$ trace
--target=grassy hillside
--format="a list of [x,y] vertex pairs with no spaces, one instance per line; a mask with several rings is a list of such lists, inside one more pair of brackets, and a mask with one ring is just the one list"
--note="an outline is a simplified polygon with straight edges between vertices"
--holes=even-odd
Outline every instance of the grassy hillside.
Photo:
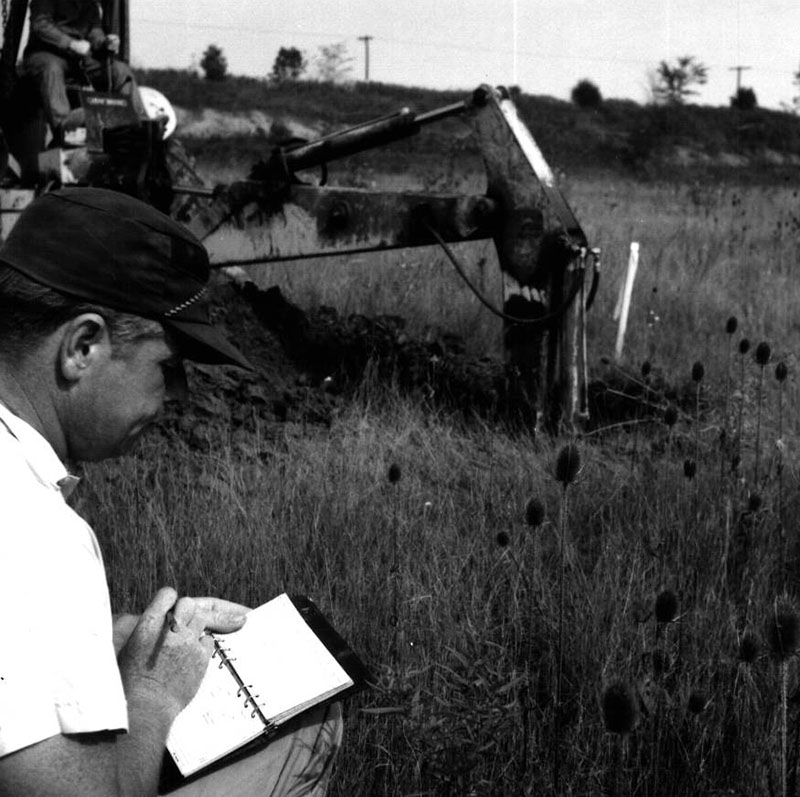
[[[800,119],[792,114],[761,109],[741,111],[725,107],[691,106],[677,107],[643,106],[629,100],[607,100],[596,110],[583,110],[566,101],[514,92],[516,105],[552,165],[567,171],[605,170],[654,177],[676,174],[692,177],[711,172],[744,180],[789,179],[800,162]],[[221,82],[208,81],[191,73],[174,70],[144,70],[139,73],[140,82],[163,91],[175,105],[190,110],[209,108],[231,113],[258,109],[277,120],[296,120],[323,132],[340,129],[406,107],[423,112],[467,98],[469,92],[439,91],[377,83],[357,83],[346,87],[309,81],[276,85],[255,78],[231,77]],[[393,149],[404,154],[450,154],[455,145],[465,154],[478,154],[462,123],[453,119],[428,128],[417,138]],[[226,158],[233,150],[241,154],[263,153],[264,141],[204,141],[205,152],[218,151]]]

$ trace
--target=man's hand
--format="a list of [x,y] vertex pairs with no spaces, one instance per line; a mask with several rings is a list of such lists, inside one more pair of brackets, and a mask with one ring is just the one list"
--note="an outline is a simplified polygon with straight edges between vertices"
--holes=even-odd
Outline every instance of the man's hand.
[[83,39],[72,39],[69,45],[70,51],[82,57],[89,55],[91,48],[90,41]]
[[233,602],[213,597],[192,597],[198,612],[202,613],[205,619],[205,630],[217,633],[231,633],[240,629],[244,624],[246,615],[250,610],[249,608]]
[[[242,627],[246,613],[250,611],[248,608],[236,603],[213,597],[195,597],[194,601],[198,611],[204,612],[206,616],[206,630],[221,633],[230,633]],[[115,653],[119,655],[139,621],[139,615],[128,614],[114,615],[113,622],[113,641]]]
[[120,652],[127,642],[129,638],[139,621],[139,616],[130,614],[124,614],[113,616],[113,642],[115,653],[118,656]]
[[[173,588],[162,588],[132,628],[118,658],[126,695],[136,695],[137,699],[157,704],[168,704],[176,716],[194,696],[205,673],[214,648],[213,641],[206,631],[225,633],[236,631],[244,624],[245,607],[216,598],[178,598]],[[118,620],[114,632],[122,633],[133,625],[131,620]]]
[[106,36],[104,43],[105,49],[110,53],[118,53],[120,46],[120,37],[114,34],[110,34]]

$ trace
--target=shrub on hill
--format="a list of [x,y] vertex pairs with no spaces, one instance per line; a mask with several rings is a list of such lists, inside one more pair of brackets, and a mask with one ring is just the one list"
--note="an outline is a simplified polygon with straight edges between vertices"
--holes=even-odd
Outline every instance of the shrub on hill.
[[600,90],[594,83],[587,79],[583,79],[572,89],[571,96],[572,102],[580,108],[589,109],[597,109],[602,103],[602,96]]
[[754,90],[751,88],[740,87],[735,95],[731,98],[731,107],[746,111],[751,110],[757,107],[757,99]]

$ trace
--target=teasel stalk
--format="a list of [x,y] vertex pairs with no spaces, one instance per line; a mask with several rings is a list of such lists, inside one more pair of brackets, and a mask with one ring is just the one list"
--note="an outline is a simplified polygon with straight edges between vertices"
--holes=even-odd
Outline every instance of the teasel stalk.
[[724,479],[726,455],[730,447],[730,443],[731,433],[729,421],[731,376],[732,343],[733,335],[738,327],[738,320],[734,315],[727,319],[725,330],[727,337],[727,345],[725,359],[725,371],[726,375],[725,396],[725,407],[723,419],[723,424],[722,437],[723,441],[722,450],[722,455],[720,459],[720,482]]
[[705,374],[705,370],[703,364],[698,361],[693,364],[691,372],[691,379],[696,383],[695,398],[695,428],[694,432],[695,446],[695,461],[699,460],[699,426],[700,406],[701,384]]
[[739,377],[740,397],[738,411],[736,439],[736,447],[735,456],[738,461],[741,457],[741,445],[743,429],[743,412],[745,397],[745,357],[750,349],[750,341],[746,338],[742,338],[739,343],[738,348],[740,359],[740,372]]
[[579,450],[575,444],[570,443],[562,448],[557,456],[554,477],[562,485],[562,497],[559,518],[560,554],[559,579],[559,599],[557,661],[557,674],[554,706],[555,714],[555,739],[553,781],[555,793],[559,792],[560,780],[562,684],[564,648],[564,595],[566,542],[569,488],[577,477],[581,469],[581,460]]
[[757,396],[757,418],[756,427],[755,450],[754,479],[755,489],[759,489],[760,442],[760,435],[763,381],[764,370],[769,361],[771,354],[770,346],[765,342],[760,342],[757,347],[754,358],[759,368],[759,376]]
[[[527,640],[525,665],[527,677],[520,692],[520,705],[523,736],[519,770],[519,783],[526,783],[528,760],[533,724],[533,713],[531,706],[530,694],[532,685],[532,661],[534,630],[534,597],[533,584],[526,577],[525,582],[528,592]],[[526,504],[524,512],[525,523],[532,533],[536,532],[545,520],[545,506],[537,497],[531,497]],[[533,555],[533,566],[536,567],[536,538],[535,533],[532,541]]]
[[402,475],[400,467],[397,463],[392,463],[387,472],[387,479],[393,490],[393,500],[392,505],[393,509],[392,526],[392,563],[391,567],[392,585],[392,659],[395,665],[399,665],[399,593],[400,589],[399,582],[400,573],[399,558],[399,515],[397,503],[397,487]]
[[607,731],[612,734],[612,751],[610,765],[606,773],[605,794],[614,797],[619,793],[619,774],[622,764],[622,755],[623,747],[629,735],[634,729],[638,721],[638,712],[637,699],[631,687],[625,681],[617,680],[608,685],[602,694],[602,708],[605,726]]
[[784,569],[787,554],[783,518],[784,514],[783,495],[784,446],[783,435],[783,401],[785,385],[785,381],[788,375],[788,369],[785,362],[781,361],[775,367],[775,377],[779,384],[778,403],[778,441],[777,445],[778,455],[777,469],[778,481],[778,522],[780,535],[784,545],[782,567]]
[[[524,515],[525,522],[533,538],[531,546],[533,550],[533,568],[537,567],[537,547],[536,532],[545,521],[545,506],[537,497],[531,497],[526,503]],[[534,603],[534,587],[530,580],[526,579],[525,582],[528,589],[528,619],[527,662],[530,662],[532,653]]]
[[781,790],[782,797],[787,797],[787,735],[788,677],[788,661],[796,653],[800,639],[800,622],[796,608],[786,599],[776,600],[767,623],[766,634],[772,658],[778,664],[780,676],[781,699],[780,758]]
[[[686,466],[684,469],[684,473],[689,480],[693,480],[699,461],[699,443],[700,409],[701,385],[705,375],[705,370],[703,364],[698,361],[692,366],[691,376],[696,385],[695,400],[694,439],[694,467],[691,477],[686,471]],[[693,510],[692,514],[696,522],[698,518],[698,485],[696,480],[693,486]]]

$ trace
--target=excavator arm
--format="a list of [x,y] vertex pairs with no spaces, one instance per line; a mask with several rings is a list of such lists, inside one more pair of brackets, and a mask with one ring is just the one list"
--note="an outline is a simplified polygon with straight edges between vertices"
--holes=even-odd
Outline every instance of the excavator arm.
[[[268,159],[255,167],[249,179],[211,189],[176,185],[173,190],[207,197],[209,202],[193,212],[186,225],[207,245],[213,266],[244,269],[269,262],[439,244],[459,269],[450,243],[492,239],[497,252],[504,297],[503,308],[493,308],[503,319],[510,386],[535,410],[537,426],[575,426],[588,418],[585,315],[597,287],[599,252],[590,248],[582,228],[558,188],[552,172],[505,90],[481,86],[467,100],[422,114],[404,110],[311,142],[273,150]],[[487,193],[475,196],[369,190],[305,184],[297,175],[310,169],[324,169],[332,161],[416,134],[423,126],[458,115],[474,129],[487,173]]]

